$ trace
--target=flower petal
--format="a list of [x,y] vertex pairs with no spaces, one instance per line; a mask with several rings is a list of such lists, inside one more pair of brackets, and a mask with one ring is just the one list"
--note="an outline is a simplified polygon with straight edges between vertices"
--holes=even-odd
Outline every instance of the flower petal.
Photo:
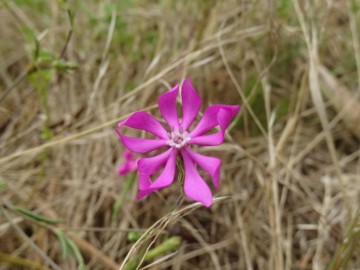
[[[216,116],[217,123],[220,127],[220,131],[213,134],[208,135],[196,136],[198,135],[195,135],[199,133],[199,131],[191,132],[190,136],[191,140],[187,143],[190,144],[205,145],[209,146],[213,146],[218,145],[222,143],[224,139],[224,134],[232,119],[236,114],[237,111],[228,109],[220,108],[217,113]],[[202,128],[203,131],[207,129],[208,127],[212,126],[214,122],[214,121],[209,119],[209,122],[212,121],[211,125],[207,124],[207,125],[206,129]],[[204,125],[205,127],[205,124],[201,124]]]
[[122,164],[118,169],[118,174],[122,176],[125,175],[130,172],[130,169],[129,164],[125,163],[126,164]]
[[189,148],[186,148],[187,153],[188,153],[192,160],[196,163],[205,171],[211,176],[215,187],[218,187],[219,185],[220,170],[221,164],[221,160],[217,158],[208,156],[202,155],[193,151]]
[[125,163],[121,165],[118,169],[118,174],[122,176],[123,176],[131,172],[132,172],[136,171],[137,167],[136,168],[136,163],[133,161],[126,161]]
[[148,189],[150,190],[140,190],[137,195],[137,199],[139,200],[148,195],[154,192],[156,190],[152,190]]
[[[137,198],[140,199],[143,197],[148,195],[156,190],[158,190],[166,187],[170,185],[171,185],[174,180],[176,168],[176,163],[177,151],[172,149],[171,148],[170,157],[169,155],[164,169],[156,180],[153,182],[150,181],[150,174],[146,174],[146,173],[139,175],[139,188],[140,190],[138,194]],[[165,157],[160,157],[159,160],[164,158]],[[153,167],[157,167],[158,169],[158,166]],[[166,153],[169,151],[165,152]]]
[[168,136],[167,132],[159,122],[158,120],[151,115],[146,112],[140,111],[141,112],[136,112],[134,113],[128,118],[124,121],[118,123],[118,127],[127,126],[135,129],[144,130],[149,132],[153,134],[162,139],[166,139]]
[[118,134],[122,141],[123,145],[131,151],[142,154],[145,153],[158,149],[167,145],[166,142],[168,141],[165,139],[146,139],[130,137],[124,135],[120,133],[120,132],[117,128],[116,130],[117,134]]
[[179,121],[176,108],[176,99],[178,94],[179,88],[178,84],[176,86],[169,91],[160,96],[158,102],[159,107],[161,115],[165,119],[168,124],[170,128],[178,128],[179,126]]
[[170,185],[173,181],[175,176],[176,164],[176,160],[178,152],[179,151],[173,150],[167,161],[164,169],[158,178],[150,185],[150,189],[161,189]]
[[137,170],[137,163],[138,159],[136,159],[130,151],[126,150],[123,154],[124,159],[125,159],[121,166],[118,169],[118,174],[123,176],[131,172],[133,172]]
[[222,144],[224,139],[224,132],[223,134],[220,130],[219,132],[213,134],[200,136],[193,138],[187,143],[189,144],[193,144],[203,146],[216,146]]
[[186,78],[183,83],[182,86],[181,97],[182,95],[182,120],[181,127],[185,130],[187,130],[193,122],[196,117],[198,114],[202,104],[202,100],[193,87],[189,78]]
[[216,104],[211,106],[206,109],[202,118],[197,125],[192,131],[190,134],[191,137],[195,137],[203,134],[220,124],[217,116],[220,110],[221,109],[225,109],[223,110],[229,111],[228,117],[232,119],[239,111],[240,110],[240,106],[236,106],[220,105]]
[[185,174],[184,185],[184,190],[186,195],[193,200],[200,202],[207,207],[212,206],[212,194],[210,189],[203,179],[201,177],[195,167],[194,162],[186,151],[181,151],[184,163]]
[[139,188],[140,190],[144,190],[149,188],[151,184],[149,176],[156,172],[158,170],[159,170],[162,165],[165,164],[171,154],[174,150],[173,148],[169,148],[168,150],[156,156],[151,157],[147,158],[141,158],[138,162],[137,164],[139,173]]

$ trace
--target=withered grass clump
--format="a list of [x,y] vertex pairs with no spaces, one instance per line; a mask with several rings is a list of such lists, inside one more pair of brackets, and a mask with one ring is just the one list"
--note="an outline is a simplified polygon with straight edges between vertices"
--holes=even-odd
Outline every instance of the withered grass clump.
[[[0,258],[0,269],[183,269],[354,269],[360,265],[359,245],[360,233],[360,129],[360,7],[356,1],[141,1],[136,0],[114,1],[41,1],[5,0],[0,5]],[[223,162],[220,186],[211,210],[187,201],[179,201],[180,185],[176,184],[141,201],[136,200],[136,185],[129,189],[117,219],[112,219],[113,204],[125,186],[125,180],[115,174],[124,150],[113,129],[116,123],[134,111],[147,110],[157,115],[157,97],[188,75],[204,100],[204,106],[217,103],[242,105],[241,112],[232,125],[222,146],[202,149],[202,153],[221,157]]]

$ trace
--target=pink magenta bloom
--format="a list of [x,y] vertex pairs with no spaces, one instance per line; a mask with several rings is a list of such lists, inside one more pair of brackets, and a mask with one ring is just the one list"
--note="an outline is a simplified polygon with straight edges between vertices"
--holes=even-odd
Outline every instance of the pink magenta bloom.
[[[178,118],[176,107],[176,100],[179,90],[178,84],[172,89],[160,96],[158,103],[161,115],[168,125],[168,129],[165,129],[161,123],[155,118],[146,112],[136,112],[124,121],[118,123],[118,127],[117,132],[120,137],[123,144],[131,151],[142,154],[147,153],[167,146],[167,150],[160,154],[152,157],[142,158],[138,161],[139,181],[139,187],[138,200],[157,190],[167,187],[173,183],[175,176],[177,157],[180,153],[182,157],[185,172],[184,179],[184,191],[186,196],[195,201],[197,201],[208,207],[212,205],[212,194],[210,189],[198,172],[197,165],[211,176],[214,186],[218,188],[219,182],[221,160],[217,158],[202,155],[191,150],[191,145],[210,146],[220,145],[224,139],[224,134],[231,121],[238,112],[240,108],[239,106],[217,105],[212,105],[206,109],[201,119],[192,131],[188,131],[198,114],[202,104],[202,101],[192,85],[188,78],[183,81],[181,94],[182,102],[182,119]],[[121,129],[123,126],[146,131],[156,136],[156,139],[148,139],[129,137],[122,134]],[[160,170],[161,166],[165,168],[153,182],[150,177]],[[205,134],[217,126],[221,129],[215,133]]]
[[121,164],[118,170],[118,174],[122,176],[135,171],[137,170],[137,163],[138,159],[135,159],[130,151],[125,151],[123,155],[124,159],[124,161],[122,165]]

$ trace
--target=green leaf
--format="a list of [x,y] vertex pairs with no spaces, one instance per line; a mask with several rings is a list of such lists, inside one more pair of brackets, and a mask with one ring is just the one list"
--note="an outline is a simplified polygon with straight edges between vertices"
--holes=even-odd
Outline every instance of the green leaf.
[[352,0],[351,3],[350,8],[351,6],[351,10],[353,13],[357,13],[359,9],[359,5],[356,1]]
[[78,270],[86,270],[87,269],[85,265],[79,265],[78,268]]
[[128,241],[132,242],[133,243],[140,239],[140,237],[144,234],[141,232],[136,231],[132,231],[128,233],[127,237]]
[[78,248],[72,240],[68,238],[65,238],[67,243],[68,248],[70,252],[74,257],[78,263],[78,269],[81,270],[86,270],[86,266],[85,266],[83,258],[81,254],[81,253]]
[[20,28],[22,34],[25,40],[25,42],[30,43],[34,42],[36,39],[36,35],[34,29],[33,29],[27,25],[21,25]]
[[83,257],[82,257],[81,253],[76,245],[70,238],[65,235],[63,231],[59,228],[57,228],[53,230],[53,231],[59,240],[60,242],[63,255],[63,258],[66,259],[67,255],[70,254],[75,258],[78,264],[78,269],[81,270],[85,270],[87,269],[84,263]]
[[57,228],[53,230],[53,231],[59,240],[60,241],[63,257],[65,259],[66,259],[68,252],[67,238],[66,236],[61,229]]
[[41,134],[41,138],[45,140],[48,140],[52,138],[53,134],[50,129],[46,126],[45,126]]
[[156,257],[164,255],[165,253],[178,250],[181,245],[181,238],[178,236],[174,236],[172,237],[167,239],[158,246],[152,249],[147,253],[145,257],[145,261],[147,261],[155,259]]
[[[155,248],[149,250],[145,256],[144,258],[144,262],[148,262],[155,259],[155,258],[163,255],[169,252],[178,250],[181,245],[181,238],[178,236],[174,236],[172,237],[167,239]],[[133,270],[138,269],[139,263],[141,260],[142,255],[137,255],[128,261],[125,265],[124,269],[127,270]]]
[[42,103],[46,102],[48,87],[53,76],[53,71],[49,69],[43,69],[37,71],[29,76],[29,80],[31,83],[36,89],[39,92],[41,100]]
[[53,219],[49,218],[37,213],[31,211],[20,207],[13,207],[13,211],[14,210],[22,215],[26,216],[34,220],[50,224],[53,224],[64,223],[64,220],[60,219]]
[[65,61],[61,59],[57,59],[53,61],[52,62],[52,66],[56,69],[62,71],[70,70],[73,69],[77,68],[79,66],[75,63],[70,61]]
[[3,190],[7,188],[7,184],[5,183],[0,183],[0,190]]
[[39,50],[37,57],[37,60],[38,64],[41,64],[45,65],[51,63],[52,60],[53,62],[54,57],[52,53],[46,50],[40,50],[40,47]]

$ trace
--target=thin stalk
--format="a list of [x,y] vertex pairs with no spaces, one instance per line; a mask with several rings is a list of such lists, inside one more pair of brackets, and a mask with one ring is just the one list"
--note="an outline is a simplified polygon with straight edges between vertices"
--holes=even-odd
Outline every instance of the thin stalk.
[[119,213],[122,207],[126,197],[132,188],[135,181],[136,175],[135,173],[131,173],[126,176],[125,184],[124,182],[124,187],[118,198],[114,204],[113,206],[112,217],[112,221],[114,222],[118,219]]

